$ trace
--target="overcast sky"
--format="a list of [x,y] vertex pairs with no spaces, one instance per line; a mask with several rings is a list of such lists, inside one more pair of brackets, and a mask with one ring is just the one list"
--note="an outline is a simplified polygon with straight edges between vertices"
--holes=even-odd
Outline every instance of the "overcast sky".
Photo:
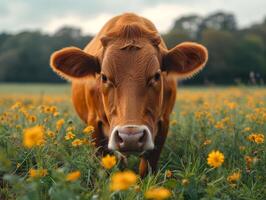
[[173,24],[174,20],[182,15],[195,14],[199,14],[204,16],[218,10],[223,10],[228,12],[232,12],[236,15],[239,26],[244,27],[255,22],[261,22],[266,15],[266,0],[0,0],[0,31],[15,32],[28,29],[33,30],[40,29],[46,32],[52,33],[64,25],[68,25],[80,27],[85,33],[95,34],[110,17],[125,12],[135,12],[152,20],[161,32],[166,32]]

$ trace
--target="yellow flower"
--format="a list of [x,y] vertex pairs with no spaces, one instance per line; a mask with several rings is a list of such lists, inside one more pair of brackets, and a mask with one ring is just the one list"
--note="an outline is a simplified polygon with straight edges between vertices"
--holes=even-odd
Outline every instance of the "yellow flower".
[[72,146],[75,147],[81,146],[83,143],[81,139],[76,139],[72,142]]
[[226,104],[228,108],[232,110],[236,109],[237,105],[235,102],[227,102]]
[[90,125],[86,127],[83,131],[83,133],[88,134],[86,133],[90,133],[94,131],[94,127]]
[[206,139],[203,144],[205,146],[211,144],[212,141],[210,139]]
[[36,126],[34,127],[25,129],[24,131],[23,138],[23,145],[28,148],[31,148],[35,146],[39,146],[43,144],[44,142],[44,130],[42,126]]
[[169,198],[171,196],[171,192],[167,189],[163,187],[156,187],[158,188],[153,188],[148,190],[145,194],[145,196],[148,200],[149,199],[161,200]]
[[207,160],[208,165],[212,167],[217,168],[221,166],[224,161],[224,155],[219,151],[211,151],[213,152],[209,153]]
[[177,120],[172,120],[170,123],[171,126],[173,126],[177,125]]
[[113,191],[126,190],[130,187],[136,184],[137,181],[137,177],[135,173],[131,171],[126,171],[122,172],[117,172],[111,177],[110,190]]
[[59,116],[59,112],[54,112],[53,115],[55,117]]
[[79,179],[81,175],[80,171],[73,171],[75,172],[68,173],[66,177],[66,180],[69,181],[75,181]]
[[22,103],[20,102],[16,102],[15,104],[11,106],[12,111],[13,110],[21,107],[22,105]]
[[29,171],[29,176],[32,178],[38,178],[46,176],[48,174],[47,169],[35,169],[31,168]]
[[74,126],[70,126],[68,127],[67,127],[66,131],[70,132],[75,130],[75,127]]
[[49,130],[47,133],[48,136],[52,138],[55,138],[55,132]]
[[252,129],[250,127],[246,127],[246,129],[245,127],[243,131],[246,132],[248,132]]
[[233,173],[227,177],[227,181],[230,183],[234,183],[238,181],[240,179],[241,175],[241,173],[239,172],[235,172]]
[[65,123],[64,119],[61,119],[57,121],[56,124],[56,129],[59,130],[60,130],[64,123]]
[[165,173],[167,178],[171,178],[173,175],[172,171],[168,170],[167,169]]
[[114,156],[110,156],[109,154],[107,155],[106,156],[102,158],[101,163],[103,167],[107,169],[111,169],[116,163],[116,157]]
[[51,106],[50,109],[52,113],[55,113],[57,110],[56,106]]
[[258,134],[252,133],[254,134],[250,134],[247,139],[252,142],[254,142],[258,144],[260,144],[264,142],[264,135],[262,134]]
[[37,119],[37,117],[33,115],[29,115],[27,118],[29,122],[33,122],[32,123],[36,121]]
[[74,138],[75,136],[76,135],[71,132],[67,132],[66,136],[65,137],[64,136],[65,140],[69,140]]
[[187,186],[189,184],[189,180],[187,179],[182,179],[182,184],[183,186]]

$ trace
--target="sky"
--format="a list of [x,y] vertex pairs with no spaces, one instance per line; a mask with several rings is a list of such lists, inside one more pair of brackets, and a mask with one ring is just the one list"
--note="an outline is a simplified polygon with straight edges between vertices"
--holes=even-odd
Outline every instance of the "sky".
[[174,20],[184,15],[197,14],[205,16],[216,11],[221,10],[234,13],[237,19],[239,27],[246,27],[253,23],[260,23],[266,16],[266,0],[179,0],[0,0],[0,32],[12,32],[14,33],[25,30],[41,30],[47,33],[53,33],[61,27],[65,25],[81,28],[84,34],[93,34],[97,33],[107,20],[116,15],[126,12],[134,12],[147,18],[153,21],[160,32],[165,33],[173,26]]

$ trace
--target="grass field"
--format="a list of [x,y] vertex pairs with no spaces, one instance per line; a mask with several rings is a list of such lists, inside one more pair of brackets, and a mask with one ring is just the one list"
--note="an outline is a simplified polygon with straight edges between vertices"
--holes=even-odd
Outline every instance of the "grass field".
[[253,199],[266,200],[266,147],[265,143],[266,125],[266,88],[245,87],[231,88],[183,88],[179,90],[174,111],[171,115],[171,128],[160,161],[158,174],[150,174],[144,179],[139,178],[136,173],[138,164],[136,156],[130,156],[128,169],[134,171],[120,174],[118,157],[108,157],[103,160],[95,155],[95,149],[90,135],[93,130],[80,121],[73,110],[70,99],[70,90],[68,85],[2,85],[0,87],[0,200],[21,199],[25,200],[52,199],[56,200],[81,199],[131,199],[170,199],[213,200],[224,199],[228,200],[245,199]]

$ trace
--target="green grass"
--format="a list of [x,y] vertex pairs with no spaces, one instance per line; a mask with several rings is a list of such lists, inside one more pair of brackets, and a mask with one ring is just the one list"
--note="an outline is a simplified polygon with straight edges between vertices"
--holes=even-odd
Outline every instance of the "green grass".
[[[75,138],[90,140],[90,136],[81,132],[85,126],[73,111],[69,95],[69,85],[5,85],[1,84],[0,90],[0,199],[28,199],[32,200],[45,199],[65,200],[72,199],[145,199],[144,194],[149,188],[163,186],[172,192],[170,199],[217,199],[243,199],[247,200],[256,199],[261,200],[266,199],[266,150],[265,141],[258,144],[247,139],[251,133],[266,135],[266,88],[184,88],[180,90],[174,111],[171,115],[171,125],[168,137],[161,156],[158,173],[150,174],[144,179],[139,178],[137,183],[138,187],[134,186],[125,191],[113,192],[109,190],[110,178],[113,174],[121,170],[119,164],[108,170],[104,169],[100,162],[101,158],[96,156],[96,151],[92,144],[84,144],[78,147],[73,147],[70,140],[64,140],[68,127],[74,126]],[[36,125],[41,125],[45,127],[45,134],[50,130],[56,133],[55,139],[46,135],[44,146],[28,149],[23,146],[23,130]],[[219,168],[211,168],[207,163],[207,156],[213,150],[218,150],[224,154],[225,160]],[[48,174],[40,178],[29,178],[29,172],[30,168],[39,169],[47,169]],[[127,168],[137,172],[138,164],[138,156],[130,156]],[[66,181],[66,174],[77,170],[81,172],[80,179],[72,182]],[[54,117],[52,113],[41,112],[44,106],[51,106],[56,105],[59,115]],[[227,177],[234,172],[241,172],[241,177],[238,181],[229,183]],[[56,123],[60,119],[66,120],[58,132],[56,130]],[[22,106],[11,108],[17,100],[22,101]],[[251,163],[247,163],[245,159],[246,155],[252,158]],[[166,176],[167,169],[173,173],[170,177]],[[32,121],[30,116],[36,116],[36,121]]]

